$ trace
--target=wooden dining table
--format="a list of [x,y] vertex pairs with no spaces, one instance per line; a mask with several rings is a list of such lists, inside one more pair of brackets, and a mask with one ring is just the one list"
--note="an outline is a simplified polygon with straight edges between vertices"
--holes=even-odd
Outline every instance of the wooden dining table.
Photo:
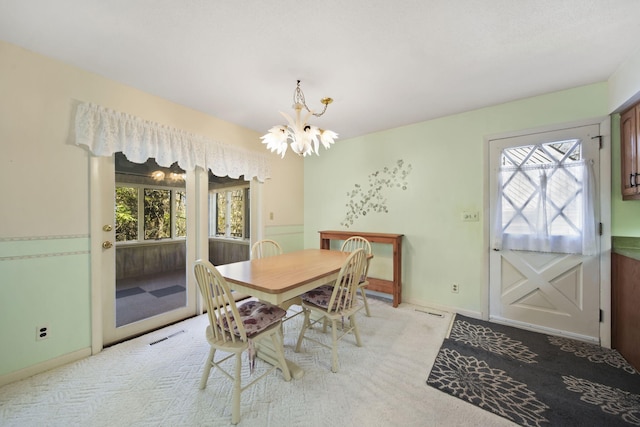
[[340,270],[349,253],[340,251],[320,249],[307,249],[275,256],[221,265],[216,267],[221,274],[228,282],[231,289],[244,293],[276,305],[282,306],[286,302],[304,293],[317,287],[336,280]]
[[[270,257],[245,261],[222,265],[216,267],[232,289],[285,308],[297,297],[308,291],[336,280],[340,270],[349,253],[340,251],[321,249],[307,249]],[[270,346],[270,341],[257,343],[257,356],[270,363],[277,364],[274,353]],[[292,375],[295,379],[303,376],[304,372],[301,367],[291,361],[286,360]]]

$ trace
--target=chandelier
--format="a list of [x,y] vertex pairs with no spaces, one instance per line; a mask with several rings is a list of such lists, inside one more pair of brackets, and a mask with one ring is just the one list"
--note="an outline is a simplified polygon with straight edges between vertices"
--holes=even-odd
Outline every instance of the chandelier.
[[[289,144],[293,151],[299,155],[306,156],[314,153],[319,156],[318,148],[321,143],[327,150],[338,136],[334,131],[321,129],[315,126],[308,124],[307,121],[311,115],[318,117],[322,116],[325,112],[328,105],[334,100],[331,98],[322,98],[321,103],[325,105],[321,113],[316,113],[309,109],[305,101],[304,95],[300,87],[300,80],[297,80],[297,85],[293,96],[295,115],[295,121],[288,115],[282,112],[279,113],[287,120],[288,125],[277,125],[269,129],[268,133],[261,137],[262,141],[271,152],[277,152],[283,159]],[[302,120],[301,114],[303,107],[307,112]]]

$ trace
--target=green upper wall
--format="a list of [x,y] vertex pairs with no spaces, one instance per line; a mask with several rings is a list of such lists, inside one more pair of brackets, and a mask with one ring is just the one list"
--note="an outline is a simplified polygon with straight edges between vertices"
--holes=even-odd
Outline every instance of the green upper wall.
[[[356,202],[359,193],[372,196],[369,202],[357,209],[350,230],[397,233],[405,234],[403,249],[403,301],[433,306],[450,307],[477,314],[486,310],[482,295],[487,283],[488,213],[487,168],[488,138],[493,135],[547,128],[573,122],[589,120],[599,124],[607,115],[607,83],[600,83],[548,94],[419,123],[347,140],[340,140],[329,150],[305,159],[305,247],[319,247],[318,231],[325,229],[345,229],[344,222],[350,215],[352,202]],[[389,278],[391,273],[390,255],[377,253],[371,264],[371,276]],[[464,222],[461,218],[463,212],[479,212],[479,222]],[[409,164],[412,168],[406,178],[406,189],[397,177]],[[452,294],[449,289],[452,283],[460,284],[460,294]],[[399,161],[404,162],[394,177],[393,171]]]

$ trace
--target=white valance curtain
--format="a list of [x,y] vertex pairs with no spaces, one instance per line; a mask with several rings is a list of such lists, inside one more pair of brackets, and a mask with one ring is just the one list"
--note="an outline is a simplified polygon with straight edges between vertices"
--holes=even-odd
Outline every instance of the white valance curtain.
[[597,254],[595,214],[595,187],[591,162],[583,160],[568,164],[554,164],[501,167],[499,173],[499,187],[497,201],[497,214],[494,235],[494,248],[543,252],[570,253],[588,255]]
[[158,165],[168,167],[176,161],[183,170],[194,170],[197,166],[210,171],[217,176],[227,176],[238,179],[242,174],[247,181],[255,177],[261,182],[270,177],[270,165],[266,155],[215,141],[174,128],[155,123],[124,113],[112,110],[90,103],[83,103],[78,106],[75,122],[76,145],[86,145],[95,156],[110,156],[117,152],[122,152],[131,162],[142,163],[153,157]]

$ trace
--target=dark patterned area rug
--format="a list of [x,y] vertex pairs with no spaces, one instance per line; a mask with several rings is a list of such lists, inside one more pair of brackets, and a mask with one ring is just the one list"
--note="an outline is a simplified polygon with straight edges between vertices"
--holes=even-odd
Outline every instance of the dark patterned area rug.
[[428,385],[524,426],[619,426],[640,425],[640,374],[616,351],[571,339],[542,334],[456,315],[450,336],[444,341],[427,380]]

